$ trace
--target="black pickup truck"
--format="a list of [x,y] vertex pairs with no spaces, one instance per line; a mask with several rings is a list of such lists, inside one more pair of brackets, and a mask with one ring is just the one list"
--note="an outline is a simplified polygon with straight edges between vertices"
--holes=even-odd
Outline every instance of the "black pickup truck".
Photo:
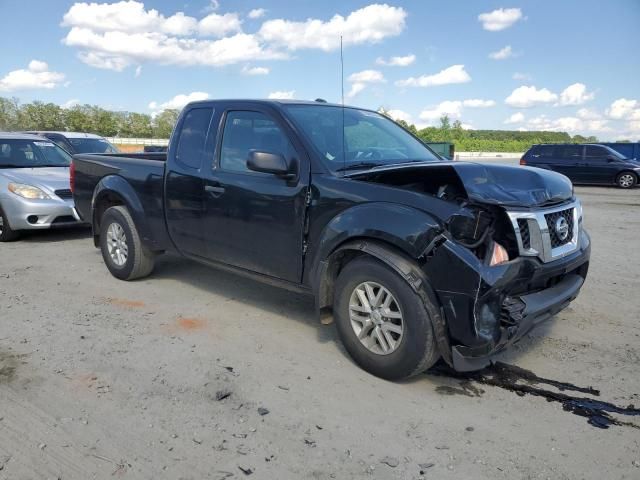
[[314,295],[319,316],[332,314],[344,345],[358,364],[375,375],[394,380],[424,371],[441,357],[460,372],[487,366],[491,357],[567,306],[578,295],[587,275],[591,243],[582,223],[582,208],[567,177],[541,169],[445,161],[399,125],[376,112],[318,102],[219,100],[189,103],[179,118],[167,153],[131,155],[75,155],[72,170],[72,189],[79,216],[93,225],[94,245],[101,248],[105,264],[114,276],[128,281],[151,274],[156,256],[167,251],[213,266],[248,275],[285,288]]

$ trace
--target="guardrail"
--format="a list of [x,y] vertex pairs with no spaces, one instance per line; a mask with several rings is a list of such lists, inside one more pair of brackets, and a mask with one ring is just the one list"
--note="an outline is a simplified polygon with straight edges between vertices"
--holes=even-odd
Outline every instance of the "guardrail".
[[115,145],[144,145],[167,146],[169,142],[169,139],[138,138],[114,137],[105,137],[109,142]]

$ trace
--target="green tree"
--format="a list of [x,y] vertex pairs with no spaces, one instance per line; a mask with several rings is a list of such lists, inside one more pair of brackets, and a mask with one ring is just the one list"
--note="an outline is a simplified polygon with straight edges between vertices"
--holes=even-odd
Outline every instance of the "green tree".
[[153,136],[156,138],[169,138],[177,121],[180,111],[175,109],[167,109],[155,116],[153,123]]
[[19,115],[20,105],[17,98],[6,98],[0,97],[0,131],[9,131],[18,129],[20,124],[19,121]]
[[32,103],[23,105],[20,109],[18,114],[20,129],[31,130],[65,130],[64,112],[61,107],[52,103],[45,103],[36,101]]

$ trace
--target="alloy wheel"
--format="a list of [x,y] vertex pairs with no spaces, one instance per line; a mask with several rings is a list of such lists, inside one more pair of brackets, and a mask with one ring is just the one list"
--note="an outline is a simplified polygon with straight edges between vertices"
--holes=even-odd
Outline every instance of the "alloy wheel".
[[624,174],[619,177],[619,185],[624,188],[628,188],[632,186],[634,182],[634,177],[630,174]]
[[349,303],[349,315],[352,328],[360,342],[371,352],[381,355],[387,355],[395,351],[399,346],[402,339],[404,327],[403,316],[398,302],[388,289],[376,282],[367,281],[358,285],[352,292]]
[[107,246],[109,255],[116,266],[121,267],[126,264],[128,256],[128,248],[126,235],[124,230],[120,224],[116,223],[109,224],[107,231]]

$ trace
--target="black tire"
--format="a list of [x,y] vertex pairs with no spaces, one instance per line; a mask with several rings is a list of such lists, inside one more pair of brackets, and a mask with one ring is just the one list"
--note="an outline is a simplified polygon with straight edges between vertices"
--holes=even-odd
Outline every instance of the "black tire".
[[[369,257],[360,257],[348,263],[340,273],[336,282],[334,298],[334,316],[340,337],[345,347],[357,364],[367,371],[379,377],[391,380],[398,380],[422,373],[433,365],[439,359],[439,353],[436,345],[432,322],[422,299],[399,274],[381,262]],[[374,282],[384,287],[393,295],[402,314],[403,330],[399,345],[390,354],[380,354],[369,350],[358,338],[351,324],[349,312],[349,304],[352,292],[364,282]]]
[[616,183],[620,188],[627,189],[632,188],[638,183],[638,178],[636,174],[632,172],[626,171],[619,174],[616,179]]
[[[115,277],[122,280],[133,280],[147,276],[153,271],[155,255],[146,248],[142,243],[136,227],[131,216],[126,207],[122,206],[115,207],[111,207],[105,211],[102,217],[100,227],[100,246],[104,262],[111,273]],[[108,232],[109,228],[113,224],[118,225],[124,232],[124,239],[127,249],[126,259],[121,266],[112,257],[109,248]]]
[[1,218],[0,227],[0,242],[9,242],[18,239],[20,235],[19,231],[14,231],[10,226],[7,218],[2,209],[0,207],[0,220]]

